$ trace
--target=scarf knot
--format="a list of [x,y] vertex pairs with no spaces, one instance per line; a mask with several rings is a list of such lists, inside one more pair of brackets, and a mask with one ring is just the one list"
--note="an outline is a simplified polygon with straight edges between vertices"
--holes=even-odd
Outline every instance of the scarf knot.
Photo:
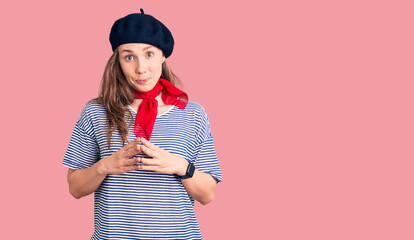
[[147,92],[143,92],[135,91],[135,98],[138,99],[143,99],[143,100],[139,107],[137,112],[134,130],[134,134],[138,137],[143,137],[148,140],[150,140],[152,133],[153,128],[158,112],[158,102],[155,98],[162,92],[161,98],[166,105],[174,105],[181,109],[185,109],[188,102],[188,95],[173,85],[172,83],[165,79],[160,78],[159,80],[153,89]]

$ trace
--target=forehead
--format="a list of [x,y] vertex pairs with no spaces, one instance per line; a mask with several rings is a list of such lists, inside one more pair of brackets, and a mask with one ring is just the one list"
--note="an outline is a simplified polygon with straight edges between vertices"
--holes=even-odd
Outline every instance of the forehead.
[[118,48],[121,54],[124,50],[125,51],[139,52],[148,50],[148,49],[161,51],[160,49],[152,45],[144,43],[127,43],[119,46]]

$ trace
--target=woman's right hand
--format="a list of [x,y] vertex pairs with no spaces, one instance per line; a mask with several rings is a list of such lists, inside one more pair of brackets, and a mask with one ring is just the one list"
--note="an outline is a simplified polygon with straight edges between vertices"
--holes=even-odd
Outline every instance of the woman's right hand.
[[130,158],[132,157],[140,153],[141,153],[141,149],[138,145],[140,142],[140,138],[138,138],[130,142],[112,155],[104,158],[99,161],[99,165],[98,170],[99,174],[105,174],[103,175],[114,174],[122,174],[131,171],[138,170],[140,166],[136,164],[140,162],[139,158]]

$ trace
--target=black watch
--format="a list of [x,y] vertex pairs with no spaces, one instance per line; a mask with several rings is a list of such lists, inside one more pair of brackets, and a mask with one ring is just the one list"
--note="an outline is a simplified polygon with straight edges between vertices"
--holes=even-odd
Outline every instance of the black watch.
[[190,161],[186,171],[186,174],[182,176],[177,176],[181,179],[185,179],[193,177],[195,169],[195,167]]

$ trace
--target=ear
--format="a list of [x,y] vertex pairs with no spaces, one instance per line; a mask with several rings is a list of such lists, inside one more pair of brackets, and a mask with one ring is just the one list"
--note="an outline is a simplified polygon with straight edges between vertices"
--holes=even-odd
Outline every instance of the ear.
[[162,61],[162,63],[164,63],[166,59],[165,56],[163,56]]

